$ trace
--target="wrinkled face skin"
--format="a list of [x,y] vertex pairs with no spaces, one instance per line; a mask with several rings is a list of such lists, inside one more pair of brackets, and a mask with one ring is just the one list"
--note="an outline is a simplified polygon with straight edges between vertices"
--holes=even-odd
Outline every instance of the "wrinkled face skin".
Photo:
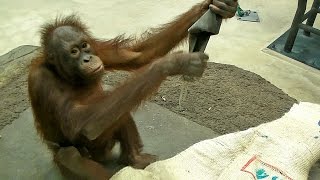
[[82,82],[73,82],[76,83],[84,83],[89,82],[98,78],[102,75],[104,71],[104,67],[102,62],[99,57],[94,54],[94,50],[90,47],[89,38],[84,33],[70,26],[62,26],[54,30],[52,42],[53,42],[55,60],[54,64],[57,68],[61,76],[68,80],[73,81],[84,81]]

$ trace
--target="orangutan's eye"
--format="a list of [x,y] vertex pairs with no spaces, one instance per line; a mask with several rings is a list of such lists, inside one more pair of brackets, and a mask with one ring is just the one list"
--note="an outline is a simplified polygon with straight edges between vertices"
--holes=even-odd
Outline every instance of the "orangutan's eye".
[[90,48],[90,45],[88,43],[84,42],[82,45],[82,48],[85,49]]
[[72,56],[73,54],[74,56],[78,54],[79,52],[78,48],[72,48],[71,52]]

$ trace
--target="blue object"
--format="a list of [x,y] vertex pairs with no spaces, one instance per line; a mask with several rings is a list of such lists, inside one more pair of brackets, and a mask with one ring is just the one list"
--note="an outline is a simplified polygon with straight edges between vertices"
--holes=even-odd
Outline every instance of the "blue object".
[[256,171],[256,175],[257,179],[263,179],[268,177],[269,176],[265,171],[264,169],[259,169]]

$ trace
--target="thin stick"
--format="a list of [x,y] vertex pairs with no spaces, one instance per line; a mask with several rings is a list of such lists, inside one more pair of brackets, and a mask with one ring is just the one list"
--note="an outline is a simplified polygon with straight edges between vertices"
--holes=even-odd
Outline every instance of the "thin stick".
[[182,103],[182,102],[186,100],[187,93],[188,87],[188,82],[184,80],[183,80],[181,85],[180,88],[179,104],[179,109],[182,110],[183,110]]

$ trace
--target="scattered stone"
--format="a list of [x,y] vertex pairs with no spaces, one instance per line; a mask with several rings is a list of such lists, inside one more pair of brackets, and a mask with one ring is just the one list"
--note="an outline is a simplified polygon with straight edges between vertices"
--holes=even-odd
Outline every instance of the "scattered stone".
[[156,128],[153,126],[146,126],[146,128],[150,130],[154,130]]

